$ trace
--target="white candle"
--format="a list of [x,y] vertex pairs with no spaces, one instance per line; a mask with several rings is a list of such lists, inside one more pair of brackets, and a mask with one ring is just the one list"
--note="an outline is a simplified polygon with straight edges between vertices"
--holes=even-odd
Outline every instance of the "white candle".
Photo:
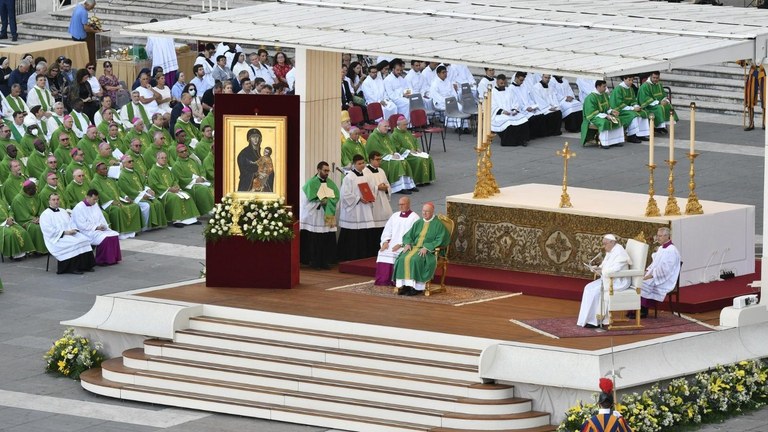
[[478,101],[478,106],[477,113],[478,111],[477,126],[477,149],[482,149],[483,133],[483,114],[484,107],[482,103]]
[[690,147],[689,152],[691,155],[695,154],[695,106],[692,102],[691,106],[690,129]]
[[212,11],[212,0],[209,0],[209,11]]
[[202,10],[204,13],[205,9],[205,4],[204,0],[201,0],[202,6]]
[[669,160],[670,162],[674,161],[674,139],[675,141],[674,132],[674,119],[671,113],[670,117],[669,126],[670,124],[669,131],[670,140],[669,145]]
[[218,0],[218,9],[220,12],[221,8],[221,0]]
[[652,129],[649,138],[649,165],[652,166],[654,165],[654,132]]

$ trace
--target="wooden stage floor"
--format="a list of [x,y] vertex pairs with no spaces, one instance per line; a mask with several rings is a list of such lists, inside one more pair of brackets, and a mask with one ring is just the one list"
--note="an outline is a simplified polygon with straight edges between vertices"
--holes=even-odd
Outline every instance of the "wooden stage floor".
[[[210,288],[201,283],[146,292],[138,295],[164,299],[297,315],[402,328],[407,328],[517,342],[586,350],[596,350],[670,335],[636,335],[614,336],[608,331],[597,337],[552,339],[512,323],[510,319],[522,320],[546,318],[573,317],[574,327],[579,308],[579,302],[522,295],[460,306],[420,302],[407,297],[390,298],[328,290],[328,289],[367,281],[372,278],[340,273],[336,270],[323,271],[301,268],[300,284],[292,290],[225,288]],[[710,325],[719,325],[719,311],[689,315]]]

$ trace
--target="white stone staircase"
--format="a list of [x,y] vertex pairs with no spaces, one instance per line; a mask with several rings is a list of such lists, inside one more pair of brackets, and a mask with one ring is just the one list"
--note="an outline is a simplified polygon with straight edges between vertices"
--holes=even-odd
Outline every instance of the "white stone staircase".
[[467,431],[505,431],[536,432],[553,431],[548,413],[532,411],[532,400],[514,397],[514,387],[479,382],[478,362],[483,342],[472,343],[470,338],[454,337],[456,344],[445,343],[453,338],[443,334],[426,335],[399,329],[323,320],[302,323],[300,318],[287,316],[253,319],[259,315],[232,314],[228,308],[207,309],[204,316],[190,318],[188,329],[176,331],[173,341],[147,339],[142,348],[124,350],[122,357],[106,361],[101,368],[88,371],[80,377],[86,390],[110,397],[353,431],[419,431],[444,432]]

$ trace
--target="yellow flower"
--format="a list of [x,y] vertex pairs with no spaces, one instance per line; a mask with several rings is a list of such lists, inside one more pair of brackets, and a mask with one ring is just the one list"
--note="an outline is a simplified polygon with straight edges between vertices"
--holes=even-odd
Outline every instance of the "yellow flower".
[[66,366],[66,362],[63,360],[61,360],[57,362],[57,365],[60,370]]
[[77,354],[78,353],[78,349],[76,346],[72,351],[73,354]]

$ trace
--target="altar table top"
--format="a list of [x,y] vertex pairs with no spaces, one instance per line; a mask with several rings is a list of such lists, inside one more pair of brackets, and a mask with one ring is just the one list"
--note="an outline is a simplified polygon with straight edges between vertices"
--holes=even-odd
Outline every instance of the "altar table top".
[[83,68],[88,62],[88,50],[85,42],[81,42],[70,40],[49,39],[13,46],[9,46],[0,48],[0,56],[8,57],[10,64],[12,68],[16,67],[24,54],[29,53],[36,57],[41,56],[46,58],[49,63],[55,61],[60,55],[72,59],[73,64],[73,68]]

